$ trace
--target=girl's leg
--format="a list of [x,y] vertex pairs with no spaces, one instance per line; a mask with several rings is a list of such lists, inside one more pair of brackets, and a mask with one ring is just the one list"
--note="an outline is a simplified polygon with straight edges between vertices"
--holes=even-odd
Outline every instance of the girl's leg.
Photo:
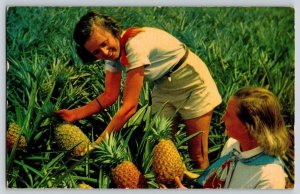
[[180,116],[178,115],[177,115],[173,118],[172,122],[172,126],[171,137],[173,140],[173,141],[175,140],[175,136],[178,130],[179,125],[182,120]]
[[189,140],[188,144],[190,157],[195,162],[196,162],[197,167],[201,169],[205,169],[209,165],[208,150],[208,141],[209,129],[213,111],[199,117],[187,120],[185,122],[187,129],[187,135],[189,136],[200,131],[202,131],[203,132]]

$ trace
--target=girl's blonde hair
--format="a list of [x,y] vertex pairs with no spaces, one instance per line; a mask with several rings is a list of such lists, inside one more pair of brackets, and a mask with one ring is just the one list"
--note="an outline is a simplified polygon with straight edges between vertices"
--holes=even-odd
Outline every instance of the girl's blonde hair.
[[237,114],[239,118],[247,127],[251,136],[258,142],[259,146],[263,148],[265,153],[276,156],[284,156],[289,146],[288,135],[281,112],[281,108],[278,100],[276,96],[271,92],[266,89],[258,87],[247,87],[241,89],[236,92],[233,96],[237,101],[238,105],[238,112]]

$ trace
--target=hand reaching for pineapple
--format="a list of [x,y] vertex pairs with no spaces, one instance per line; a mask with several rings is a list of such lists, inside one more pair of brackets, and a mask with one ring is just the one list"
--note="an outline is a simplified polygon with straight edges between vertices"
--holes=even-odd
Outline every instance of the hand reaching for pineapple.
[[89,147],[87,147],[81,152],[81,156],[82,156],[89,152],[90,151],[91,151],[97,147],[104,139],[106,134],[106,132],[103,132],[97,139],[96,141],[90,144],[89,143]]
[[80,156],[83,156],[89,152],[93,150],[94,150],[97,145],[96,143],[92,143],[90,144],[89,145],[89,146],[85,148],[81,153],[80,151]]
[[75,113],[74,115],[74,111],[65,109],[62,109],[54,112],[58,115],[64,120],[69,122],[73,122],[77,120],[76,115]]

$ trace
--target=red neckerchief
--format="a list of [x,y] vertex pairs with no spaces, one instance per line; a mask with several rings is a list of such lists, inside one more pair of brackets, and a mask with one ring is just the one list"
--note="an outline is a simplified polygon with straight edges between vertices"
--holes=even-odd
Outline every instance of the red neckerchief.
[[143,28],[134,27],[130,27],[132,28],[128,28],[120,39],[119,41],[120,43],[120,50],[121,54],[120,59],[121,64],[122,64],[126,67],[130,66],[129,65],[126,55],[126,53],[125,46],[128,40],[129,39],[135,36],[139,33],[145,30],[141,29]]

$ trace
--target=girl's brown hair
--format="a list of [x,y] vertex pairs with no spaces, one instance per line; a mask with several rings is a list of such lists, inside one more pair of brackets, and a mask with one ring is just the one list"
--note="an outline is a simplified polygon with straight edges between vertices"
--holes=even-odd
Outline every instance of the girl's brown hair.
[[76,48],[77,53],[78,55],[84,63],[89,63],[93,62],[97,60],[97,58],[86,50],[84,47],[84,45],[89,38],[93,29],[94,25],[105,29],[110,32],[116,37],[120,37],[122,30],[121,31],[121,26],[112,18],[106,15],[99,14],[93,11],[91,11],[82,16],[81,18],[77,23],[75,26],[73,34],[73,38],[76,43],[77,43]]
[[267,154],[278,156],[283,156],[288,148],[288,135],[285,126],[283,118],[281,114],[281,108],[279,102],[277,98],[273,93],[266,89],[258,87],[248,87],[240,89],[232,96],[238,101],[238,112],[237,114],[239,118],[247,127],[251,136],[256,139],[260,147],[262,147]]

